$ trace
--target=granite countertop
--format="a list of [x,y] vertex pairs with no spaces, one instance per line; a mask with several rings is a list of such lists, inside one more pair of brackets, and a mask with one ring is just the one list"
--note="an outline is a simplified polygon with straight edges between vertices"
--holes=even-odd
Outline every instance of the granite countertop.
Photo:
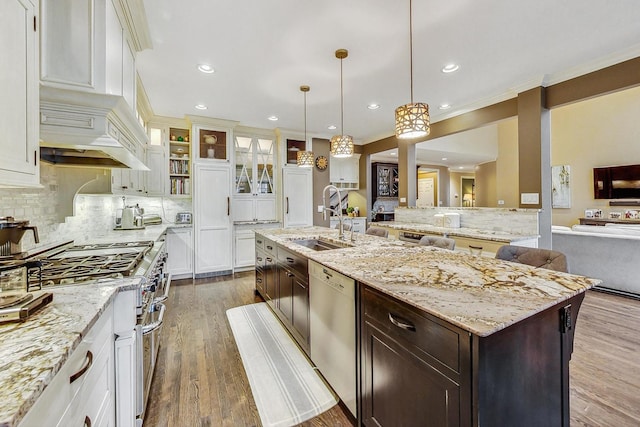
[[390,221],[372,223],[372,226],[384,227],[396,230],[415,232],[421,232],[435,234],[472,238],[507,243],[533,239],[537,239],[540,235],[531,235],[517,234],[499,231],[476,229],[464,227],[457,228],[445,227],[440,227],[427,224],[406,223]]
[[433,247],[414,245],[406,242],[359,234],[352,247],[321,251],[315,251],[291,241],[295,239],[323,237],[328,240],[337,241],[337,230],[318,227],[293,229],[255,230],[260,234],[296,252],[361,282],[479,336],[488,336],[587,290],[600,283],[600,280],[484,257],[480,257]]
[[140,278],[122,278],[89,285],[63,286],[45,289],[53,294],[53,301],[24,322],[0,324],[0,427],[8,427],[17,425],[66,361],[118,292],[137,288],[140,284]]

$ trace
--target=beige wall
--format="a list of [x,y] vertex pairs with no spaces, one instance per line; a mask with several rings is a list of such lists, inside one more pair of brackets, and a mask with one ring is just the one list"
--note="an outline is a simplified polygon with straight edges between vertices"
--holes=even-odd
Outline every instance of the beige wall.
[[[519,208],[519,188],[517,180],[518,174],[518,125],[517,118],[512,118],[501,122],[497,124],[498,144],[498,158],[496,162],[496,199],[493,203],[498,207],[511,208]],[[504,200],[504,205],[498,205],[497,200]]]
[[[461,178],[464,177],[475,178],[475,173],[463,172],[464,173],[449,171],[449,199],[450,203],[447,205],[450,207],[462,207],[463,203],[462,198],[463,196],[461,186]],[[478,205],[476,202],[476,206],[482,206]]]
[[585,208],[601,208],[607,217],[609,211],[625,211],[625,207],[608,207],[608,200],[594,200],[593,195],[593,181],[592,169],[596,167],[617,165],[640,164],[640,88],[634,88],[551,110],[551,165],[569,165],[571,169],[571,209],[553,209],[553,224],[569,226],[579,222],[578,218],[583,217]]
[[496,162],[489,162],[480,165],[476,168],[475,177],[475,194],[476,206],[481,207],[497,207],[496,178]]

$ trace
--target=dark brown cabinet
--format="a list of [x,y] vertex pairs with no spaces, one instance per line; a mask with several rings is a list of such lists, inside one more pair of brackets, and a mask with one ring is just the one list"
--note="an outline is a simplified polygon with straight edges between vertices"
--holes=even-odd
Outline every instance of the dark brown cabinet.
[[468,357],[470,340],[468,334],[458,328],[447,325],[429,315],[412,310],[405,305],[364,287],[361,294],[362,319],[361,332],[361,368],[362,394],[361,407],[363,424],[367,426],[417,425],[426,426],[448,426],[471,425],[470,408],[461,406],[463,400],[469,401],[470,383]]
[[301,347],[309,354],[309,303],[308,280],[308,260],[304,257],[293,253],[281,247],[278,247],[279,295],[279,314],[285,325]]
[[397,164],[381,163],[373,163],[371,167],[372,173],[372,200],[375,200],[379,197],[398,197],[398,185],[399,181],[398,174],[398,168]]
[[475,335],[366,286],[360,285],[360,415],[362,424],[368,426],[507,426],[569,426],[569,362],[573,344],[575,320],[584,295],[580,294],[493,334],[483,337]]
[[309,331],[309,287],[307,258],[289,251],[256,233],[256,285],[256,290],[272,308],[275,313],[303,350],[308,354],[310,350]]

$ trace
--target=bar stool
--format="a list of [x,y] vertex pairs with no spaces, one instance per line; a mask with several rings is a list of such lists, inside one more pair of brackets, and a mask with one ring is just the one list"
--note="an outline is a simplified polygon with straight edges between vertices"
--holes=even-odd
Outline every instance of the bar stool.
[[387,238],[388,236],[388,230],[382,228],[376,227],[370,227],[366,230],[365,234],[378,236],[381,237]]
[[525,264],[540,268],[563,272],[568,272],[568,265],[566,257],[563,253],[556,251],[546,249],[522,247],[511,245],[504,245],[499,248],[495,258],[503,260]]
[[432,236],[424,235],[417,244],[427,246],[432,246],[444,249],[453,250],[455,249],[455,240],[450,238]]

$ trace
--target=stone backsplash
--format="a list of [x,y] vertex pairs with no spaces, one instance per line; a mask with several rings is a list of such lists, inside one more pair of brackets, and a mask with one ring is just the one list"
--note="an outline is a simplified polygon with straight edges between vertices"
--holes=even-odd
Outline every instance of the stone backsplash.
[[539,234],[538,219],[539,211],[534,209],[477,208],[451,208],[435,207],[431,208],[397,207],[395,210],[395,222],[438,225],[433,215],[440,213],[442,214],[455,212],[460,214],[460,223],[461,227],[483,230],[489,230],[509,233],[513,234],[534,235]]

